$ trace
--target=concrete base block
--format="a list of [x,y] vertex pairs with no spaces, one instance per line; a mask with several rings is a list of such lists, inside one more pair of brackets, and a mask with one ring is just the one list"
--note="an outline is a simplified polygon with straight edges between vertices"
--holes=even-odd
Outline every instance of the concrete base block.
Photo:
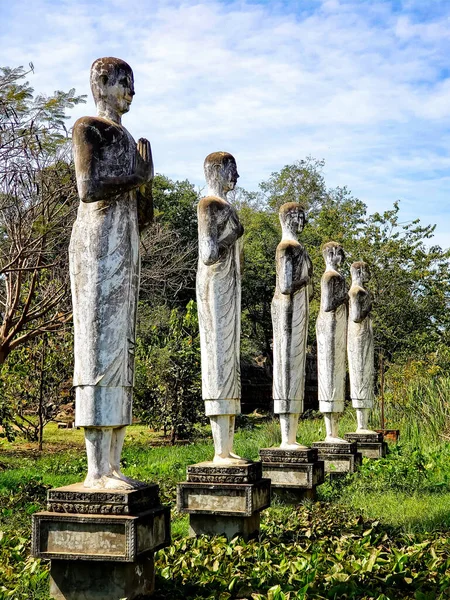
[[311,445],[318,450],[318,458],[324,462],[324,466],[325,474],[335,477],[345,476],[349,473],[355,472],[362,462],[362,457],[361,453],[357,451],[357,446],[355,442],[351,443],[344,443],[340,444],[336,443],[331,444],[326,442],[316,442]]
[[359,433],[355,432],[345,434],[344,438],[350,442],[356,442],[358,451],[362,454],[363,457],[377,459],[385,457],[387,453],[387,444],[383,439],[383,434],[378,432],[370,433]]
[[257,537],[260,530],[260,513],[259,511],[248,517],[192,514],[190,516],[189,536],[193,536],[206,535],[210,536],[219,535],[224,535],[229,540],[237,536],[242,537],[246,540]]
[[154,561],[153,554],[132,563],[91,562],[75,560],[52,560],[50,575],[50,596],[57,600],[129,600],[150,598],[154,590]]

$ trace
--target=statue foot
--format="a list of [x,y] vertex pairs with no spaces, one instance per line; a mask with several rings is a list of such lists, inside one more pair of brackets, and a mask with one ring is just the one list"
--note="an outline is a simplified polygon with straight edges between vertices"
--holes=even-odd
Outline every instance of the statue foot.
[[146,483],[126,476],[118,469],[114,469],[112,472],[113,477],[128,484],[134,489],[139,488],[146,487],[147,485]]
[[84,482],[84,487],[91,489],[132,489],[132,486],[121,480],[117,478],[110,473],[102,476],[88,475]]
[[372,430],[364,428],[357,428],[356,431],[356,433],[369,434],[376,434],[376,432]]
[[280,445],[280,449],[293,450],[308,449],[308,447],[300,444],[296,442],[292,443],[286,443],[288,442],[284,443],[281,443]]
[[237,464],[235,463],[245,464],[249,462],[247,459],[244,459],[234,454],[230,453],[227,457],[223,457],[218,455],[215,455],[213,459],[213,463],[220,465],[220,464],[224,464],[224,465],[232,463]]
[[346,444],[349,442],[346,440],[338,437],[330,436],[326,436],[325,440],[324,441],[328,443],[337,444]]

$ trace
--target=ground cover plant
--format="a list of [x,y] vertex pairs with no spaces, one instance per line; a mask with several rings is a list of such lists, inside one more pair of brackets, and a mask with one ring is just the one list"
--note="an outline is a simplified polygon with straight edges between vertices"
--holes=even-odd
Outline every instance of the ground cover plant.
[[[442,413],[449,397],[441,394],[440,400],[421,397],[422,406],[405,406],[396,411],[390,404],[386,409],[390,427],[399,427],[402,432],[399,443],[390,446],[389,456],[376,462],[365,459],[359,472],[339,482],[327,483],[319,487],[319,502],[290,507],[274,502],[270,509],[263,512],[260,538],[246,543],[239,538],[228,543],[223,537],[187,539],[188,521],[174,510],[177,482],[184,480],[186,465],[211,458],[212,444],[206,429],[199,430],[195,443],[170,447],[160,446],[160,435],[139,424],[129,428],[123,458],[125,472],[131,476],[160,483],[162,501],[171,504],[173,544],[157,554],[157,578],[155,600],[248,598],[254,600],[333,599],[387,600],[408,599],[425,600],[450,598],[450,543],[447,538],[450,521],[450,447],[445,434],[439,435],[433,415]],[[46,490],[51,487],[79,481],[87,471],[81,430],[58,430],[53,423],[47,427],[43,454],[36,452],[36,444],[0,441],[0,598],[48,600],[48,565],[29,556],[31,514],[45,506]],[[279,443],[279,427],[276,421],[242,416],[236,439],[236,451],[250,458],[257,458],[259,448]],[[323,436],[323,423],[319,417],[301,421],[299,439],[307,444]],[[341,433],[354,429],[354,414],[348,410],[341,422]],[[414,426],[414,420],[420,420],[421,432],[419,445]],[[404,402],[417,402],[417,395],[412,392]],[[434,409],[424,408],[424,403],[434,401]],[[436,389],[429,384],[430,395]],[[380,417],[376,409],[374,423]]]

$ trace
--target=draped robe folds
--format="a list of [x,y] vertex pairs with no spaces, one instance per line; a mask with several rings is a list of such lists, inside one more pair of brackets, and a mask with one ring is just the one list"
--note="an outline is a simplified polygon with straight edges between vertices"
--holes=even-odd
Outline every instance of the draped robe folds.
[[358,301],[358,298],[353,298],[350,292],[350,317],[348,325],[348,334],[347,343],[350,381],[350,391],[352,402],[352,406],[357,409],[371,409],[373,406],[374,394],[374,343],[371,317],[368,315],[359,323],[352,320],[351,315],[352,302]]
[[[201,353],[202,395],[205,402],[206,416],[211,416],[224,414],[231,415],[240,413],[240,351],[241,301],[241,263],[242,241],[238,238],[233,244],[221,250],[219,260],[207,266],[199,256],[196,284]],[[222,221],[216,216],[218,244],[230,234],[230,228],[241,227],[236,212],[232,206],[227,203],[230,216]],[[221,203],[228,202],[221,199],[216,200]],[[202,217],[199,209],[198,213],[199,221]]]
[[[319,410],[323,413],[338,413],[344,411],[346,363],[347,306],[344,301],[334,310],[326,312],[321,305],[316,325],[318,372],[318,388]],[[332,279],[342,276],[335,275],[329,280],[324,282],[325,275],[322,279],[322,294],[324,293],[323,286],[333,285]]]
[[[283,242],[277,247],[277,280],[275,293],[272,302],[273,346],[273,386],[274,414],[292,413],[297,414],[302,413],[304,408],[304,396],[306,353],[309,313],[309,296],[307,283],[289,295],[281,293],[279,282],[279,268],[282,268],[283,255],[287,251]],[[293,257],[293,284],[300,279],[307,278],[308,274],[307,257],[302,256],[303,248],[298,244],[300,251],[299,256]]]
[[[127,191],[107,199],[91,202],[80,202],[77,217],[73,228],[69,251],[75,342],[75,362],[73,383],[76,389],[76,425],[86,427],[124,426],[131,423],[132,391],[134,376],[134,351],[137,301],[139,285],[139,234],[135,191]],[[96,142],[91,168],[95,174],[77,172],[77,179],[91,175],[104,178],[128,175],[134,172],[136,145],[130,134],[120,125],[98,118],[84,118],[77,123],[79,138],[93,138]],[[75,158],[78,150],[75,144]]]

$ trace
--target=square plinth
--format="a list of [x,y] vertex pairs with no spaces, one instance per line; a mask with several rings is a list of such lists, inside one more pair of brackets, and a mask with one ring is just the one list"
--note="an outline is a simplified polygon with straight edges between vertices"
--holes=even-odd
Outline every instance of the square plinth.
[[81,482],[67,486],[47,490],[47,510],[50,512],[84,514],[134,515],[160,506],[159,493],[159,487],[155,484],[150,484],[136,489],[126,490],[86,489]]
[[248,484],[258,482],[262,477],[262,467],[260,462],[245,461],[219,465],[211,461],[191,465],[187,467],[187,481],[199,483],[236,484]]
[[32,555],[39,558],[69,560],[134,562],[140,557],[164,547],[170,543],[170,508],[161,506],[135,516],[127,515],[78,514],[64,514],[45,511],[34,514],[32,519]]
[[362,454],[363,457],[377,459],[385,457],[387,453],[387,444],[383,439],[383,434],[378,432],[368,433],[358,433],[354,432],[345,434],[344,438],[350,442],[356,442],[358,451]]
[[316,448],[300,448],[293,450],[278,448],[264,448],[259,451],[261,460],[263,464],[263,469],[265,463],[280,463],[287,464],[285,463],[304,464],[313,463],[318,460],[318,452]]
[[154,590],[154,558],[153,554],[140,558],[132,563],[91,562],[67,560],[52,560],[50,571],[50,596],[56,600],[132,600],[137,599],[142,600],[150,597]]
[[339,443],[315,442],[312,446],[318,450],[318,458],[324,462],[324,466],[325,474],[338,475],[340,476],[355,472],[361,464],[362,460],[361,453],[358,452],[356,443]]
[[212,484],[193,482],[184,482],[177,485],[177,508],[179,512],[190,514],[241,517],[251,517],[256,511],[260,511],[270,506],[270,480],[261,478],[258,482],[249,484]]

